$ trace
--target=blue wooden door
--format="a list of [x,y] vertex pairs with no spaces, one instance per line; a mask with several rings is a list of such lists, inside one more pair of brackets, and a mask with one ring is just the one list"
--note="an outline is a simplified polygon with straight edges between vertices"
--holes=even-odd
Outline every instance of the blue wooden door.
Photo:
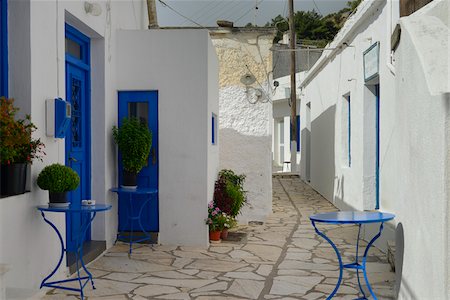
[[[137,183],[139,188],[153,188],[158,189],[158,95],[157,91],[122,91],[118,93],[119,109],[119,127],[124,117],[134,117],[147,124],[152,133],[152,144],[147,165],[138,173]],[[144,202],[146,195],[133,195],[133,211],[128,211],[131,209],[128,203],[128,199],[119,198],[119,231],[130,231],[132,225],[135,230],[139,227],[137,220],[129,221],[127,215],[137,216]],[[146,205],[143,209],[141,219],[144,230],[155,232],[159,232],[159,224],[158,193]],[[119,183],[122,183],[122,166],[119,152]],[[119,194],[119,197],[129,197],[129,195],[125,195]]]
[[[66,25],[66,100],[70,102],[72,107],[72,112],[71,123],[67,132],[65,142],[66,152],[66,164],[76,171],[80,178],[80,184],[77,189],[69,193],[68,197],[72,206],[81,206],[81,199],[90,199],[91,193],[90,134],[90,83],[89,76],[90,72],[89,59],[89,39],[69,25]],[[76,239],[80,233],[80,228],[83,220],[81,214],[73,214],[67,215],[66,226],[66,231],[67,247],[72,252],[75,248]],[[90,240],[90,230],[87,230],[86,242]]]

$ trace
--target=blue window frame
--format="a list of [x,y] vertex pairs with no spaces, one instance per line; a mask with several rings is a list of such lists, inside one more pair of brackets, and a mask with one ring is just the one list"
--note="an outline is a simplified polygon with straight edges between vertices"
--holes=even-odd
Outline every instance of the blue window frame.
[[217,144],[217,115],[213,113],[212,114],[212,144],[215,145]]
[[7,19],[7,0],[0,0],[0,96],[8,96],[8,40]]
[[351,99],[350,95],[347,96],[348,116],[348,166],[351,167]]

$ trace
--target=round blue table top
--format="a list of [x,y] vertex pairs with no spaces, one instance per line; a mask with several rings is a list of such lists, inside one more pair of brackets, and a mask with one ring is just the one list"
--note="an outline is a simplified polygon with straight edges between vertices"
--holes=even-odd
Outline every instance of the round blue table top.
[[115,187],[110,189],[111,192],[122,193],[141,194],[155,194],[159,191],[157,189],[153,188],[141,188],[139,187],[134,189],[132,188]]
[[112,205],[98,204],[94,205],[86,205],[74,206],[70,205],[66,207],[57,207],[46,205],[37,206],[38,211],[53,212],[78,212],[85,213],[98,212],[110,210],[112,207]]
[[341,211],[337,212],[332,212],[315,214],[310,216],[311,221],[327,223],[338,224],[355,224],[372,223],[385,222],[394,219],[395,215],[390,213],[361,211]]

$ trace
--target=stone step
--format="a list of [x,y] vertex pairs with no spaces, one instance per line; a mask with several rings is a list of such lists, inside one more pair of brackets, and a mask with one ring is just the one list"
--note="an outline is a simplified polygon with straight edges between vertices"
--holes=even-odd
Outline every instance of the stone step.
[[299,174],[295,173],[285,172],[281,173],[273,173],[272,176],[274,178],[300,178]]

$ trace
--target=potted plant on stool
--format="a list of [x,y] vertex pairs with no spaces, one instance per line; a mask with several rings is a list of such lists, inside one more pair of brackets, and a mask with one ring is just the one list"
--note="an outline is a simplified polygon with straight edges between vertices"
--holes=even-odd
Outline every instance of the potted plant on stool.
[[69,167],[59,164],[51,164],[53,165],[46,166],[40,173],[37,179],[37,184],[41,189],[49,191],[49,195],[50,205],[57,206],[66,206],[70,203],[67,202],[67,192],[75,189],[79,186],[80,179],[77,173]]
[[136,188],[137,186],[137,175],[142,168],[147,164],[147,160],[149,155],[152,143],[152,134],[145,123],[141,123],[137,118],[124,118],[120,127],[113,126],[113,136],[114,140],[118,146],[121,156],[123,168],[123,179],[122,186]]

